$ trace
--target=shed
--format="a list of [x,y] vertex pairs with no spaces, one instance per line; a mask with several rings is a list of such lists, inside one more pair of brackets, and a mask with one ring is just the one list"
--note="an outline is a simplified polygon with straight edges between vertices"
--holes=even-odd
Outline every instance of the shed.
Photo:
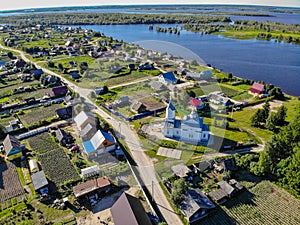
[[29,168],[31,173],[35,173],[39,171],[39,168],[37,163],[36,160],[32,159],[30,160],[29,161]]
[[38,172],[37,172],[31,175],[31,177],[34,188],[35,191],[39,191],[42,194],[48,193],[48,186],[47,188],[48,183],[47,179],[45,175],[44,171],[40,171]]
[[81,169],[81,176],[84,178],[86,178],[94,176],[100,174],[100,171],[99,166],[95,165],[94,166],[86,167],[88,168]]
[[73,191],[76,198],[82,197],[88,194],[92,193],[96,191],[105,191],[110,190],[112,183],[107,177],[100,177],[100,178],[92,180],[87,181],[83,183],[77,185],[73,187]]
[[182,163],[171,167],[172,170],[175,175],[181,178],[187,177],[188,175],[191,171],[189,168]]

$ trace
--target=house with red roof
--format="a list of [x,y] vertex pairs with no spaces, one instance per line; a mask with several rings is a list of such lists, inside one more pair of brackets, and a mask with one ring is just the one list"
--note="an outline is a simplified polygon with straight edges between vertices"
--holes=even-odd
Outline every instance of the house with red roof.
[[204,103],[200,100],[197,98],[190,98],[189,103],[190,105],[198,110],[203,108],[205,107],[205,103]]
[[47,94],[51,97],[58,97],[65,96],[67,94],[68,90],[67,86],[62,86],[58,87],[55,87],[51,89],[53,90],[49,93]]
[[258,95],[262,94],[265,90],[265,88],[263,84],[260,84],[256,82],[254,82],[252,86],[249,90],[248,92],[251,94]]

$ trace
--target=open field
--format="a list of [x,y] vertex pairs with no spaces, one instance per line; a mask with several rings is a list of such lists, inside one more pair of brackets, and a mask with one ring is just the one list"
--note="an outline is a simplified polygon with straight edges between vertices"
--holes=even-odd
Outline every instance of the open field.
[[280,188],[268,181],[261,181],[252,175],[241,173],[238,177],[242,185],[244,185],[247,189],[223,205],[225,206],[220,207],[207,218],[201,221],[199,224],[204,225],[234,224],[249,225],[247,224],[259,225],[263,224],[268,225],[292,225],[300,223],[300,200],[295,198],[284,190]]
[[5,201],[14,197],[22,196],[25,197],[23,186],[22,186],[17,172],[16,167],[13,163],[9,162],[1,162],[0,167],[0,172],[1,176],[0,183],[0,203],[4,203]]
[[49,178],[51,180],[57,185],[61,184],[67,181],[80,178],[79,177],[74,167],[71,163],[68,157],[63,148],[60,147],[52,138],[49,133],[43,133],[38,135],[37,135],[28,139],[29,146],[30,146],[41,162],[42,168],[45,172],[45,173]]
[[24,126],[29,126],[40,121],[48,119],[53,117],[56,115],[55,110],[63,107],[59,104],[51,104],[53,105],[39,107],[37,108],[33,108],[29,110],[23,110],[24,114],[19,115],[19,117]]

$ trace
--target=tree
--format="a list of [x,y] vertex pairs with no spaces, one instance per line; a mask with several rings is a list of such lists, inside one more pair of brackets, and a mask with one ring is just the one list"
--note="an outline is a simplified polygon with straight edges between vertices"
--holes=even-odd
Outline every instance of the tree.
[[108,93],[109,90],[107,85],[104,85],[103,87],[103,91],[104,93]]
[[277,123],[276,125],[280,126],[284,126],[285,122],[286,115],[287,111],[287,108],[285,106],[281,106],[278,110],[276,115],[277,119]]
[[266,121],[265,127],[270,130],[273,131],[275,131],[277,123],[277,114],[273,112],[270,112],[268,117]]
[[255,127],[261,126],[259,125],[264,122],[265,122],[264,117],[265,112],[264,111],[263,109],[258,109],[254,115],[252,116],[251,121],[251,125]]
[[198,66],[198,63],[195,59],[191,61],[190,64],[194,66]]
[[92,99],[96,99],[97,97],[96,93],[93,91],[92,90],[90,95]]
[[187,190],[187,186],[184,179],[183,180],[182,178],[175,181],[174,180],[173,187],[171,195],[171,199],[177,207],[178,206],[179,206],[184,199],[185,198],[185,194]]
[[58,63],[58,69],[62,72],[64,69],[63,65],[61,64],[63,63]]
[[48,67],[53,68],[55,67],[55,65],[53,61],[48,61],[47,63]]
[[10,59],[13,59],[14,56],[12,52],[8,52],[7,55]]
[[264,122],[265,123],[269,115],[270,109],[270,104],[267,100],[263,106],[263,112],[262,117],[263,115],[262,122]]
[[294,154],[288,167],[288,169],[286,175],[286,179],[288,186],[289,186],[299,194],[300,192],[300,147],[298,146],[294,148]]

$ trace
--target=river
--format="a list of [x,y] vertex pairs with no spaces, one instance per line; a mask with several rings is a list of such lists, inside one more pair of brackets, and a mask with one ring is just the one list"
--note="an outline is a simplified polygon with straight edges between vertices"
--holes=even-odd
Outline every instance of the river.
[[[111,36],[115,39],[122,40],[128,42],[136,42],[143,47],[165,51],[175,55],[180,55],[185,57],[185,53],[179,48],[171,44],[165,44],[157,41],[161,41],[178,44],[190,50],[200,57],[204,62],[224,71],[243,78],[259,81],[263,80],[267,83],[271,83],[282,88],[283,92],[300,97],[300,46],[292,44],[282,43],[277,43],[273,41],[249,40],[235,40],[223,37],[219,35],[205,35],[201,36],[200,34],[186,31],[182,31],[180,35],[165,33],[158,33],[154,30],[149,32],[147,25],[92,25],[81,27],[85,29],[90,29],[102,32],[106,35]],[[187,51],[189,56],[191,54]]]

